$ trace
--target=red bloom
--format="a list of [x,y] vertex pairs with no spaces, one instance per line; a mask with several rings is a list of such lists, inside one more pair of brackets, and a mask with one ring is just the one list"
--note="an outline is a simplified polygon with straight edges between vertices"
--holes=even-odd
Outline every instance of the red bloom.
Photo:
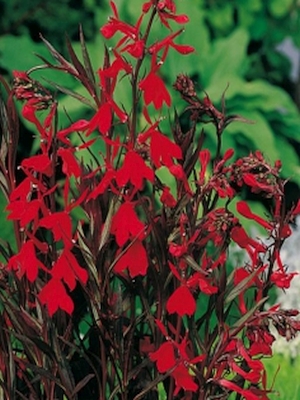
[[26,177],[11,193],[9,197],[10,202],[12,202],[16,200],[19,200],[26,201],[30,192],[32,188],[32,183],[30,177]]
[[154,181],[154,173],[152,169],[145,164],[145,162],[139,154],[132,150],[131,150],[126,153],[123,165],[116,173],[116,181],[119,186],[125,186],[130,181],[134,187],[135,186],[136,190],[141,190],[143,185],[143,180],[147,179],[152,182]]
[[65,288],[60,279],[52,278],[42,289],[38,296],[40,301],[42,305],[47,305],[50,317],[60,308],[70,314],[72,314],[74,307],[73,301],[67,293]]
[[131,278],[133,278],[139,275],[145,276],[148,266],[148,260],[146,251],[141,241],[135,240],[133,243],[117,262],[113,270],[117,273],[123,272],[127,267]]
[[[171,375],[175,381],[175,385],[174,396],[176,396],[181,389],[195,391],[198,389],[198,385],[194,381],[192,376],[189,371],[189,364],[195,364],[202,361],[205,357],[205,355],[200,355],[195,358],[191,359],[187,352],[188,342],[186,337],[179,343],[168,337],[168,341],[162,344],[156,352],[150,353],[149,357],[152,361],[156,361],[157,370],[161,373],[171,371]],[[166,337],[166,333],[164,327],[161,328],[162,332]]]
[[171,29],[168,20],[173,20],[178,23],[180,24],[184,24],[188,22],[189,21],[188,17],[184,14],[180,15],[176,15],[176,8],[175,4],[173,0],[161,0],[157,2],[156,0],[151,0],[143,4],[143,13],[147,13],[150,9],[153,4],[157,9],[159,18],[160,18],[161,23],[167,27],[169,29]]
[[159,372],[163,373],[173,368],[176,362],[174,351],[174,347],[172,343],[170,342],[165,342],[160,346],[158,350],[150,354],[149,356],[152,361],[156,361],[156,365]]
[[154,107],[158,110],[158,109],[162,108],[164,101],[169,108],[171,104],[171,98],[169,93],[166,87],[164,82],[155,72],[151,71],[144,79],[140,81],[139,86],[140,90],[144,91],[144,101],[146,105],[153,103]]
[[94,199],[105,192],[108,187],[112,187],[111,188],[114,193],[116,190],[113,185],[112,182],[115,178],[116,174],[116,170],[109,169],[105,174],[99,184],[93,189],[89,195],[88,194],[87,200]]
[[174,143],[166,136],[157,130],[155,126],[149,129],[143,134],[139,135],[138,141],[143,144],[150,136],[150,151],[151,159],[154,164],[157,169],[163,165],[169,168],[174,165],[173,158],[177,159],[182,159],[182,153],[181,149],[178,145]]
[[112,122],[112,113],[111,106],[107,103],[103,103],[99,108],[97,112],[94,116],[90,121],[90,125],[87,134],[88,135],[97,128],[98,128],[101,133],[105,135],[107,134],[111,126]]
[[74,255],[68,249],[64,249],[62,253],[58,259],[55,263],[51,272],[53,277],[53,278],[57,279],[62,280],[66,283],[70,290],[72,290],[75,288],[77,279],[81,281],[85,285],[88,279],[88,275],[87,271],[80,266],[77,261]]
[[53,234],[55,242],[56,241],[62,240],[66,248],[70,248],[73,246],[72,239],[72,223],[71,219],[69,215],[65,210],[61,212],[57,212],[49,215],[43,218],[39,222],[40,226],[51,230]]
[[173,47],[174,49],[180,53],[185,55],[190,53],[194,51],[194,48],[190,46],[186,45],[179,45],[175,43],[174,44],[174,40],[181,32],[182,34],[182,30],[178,30],[180,31],[175,32],[161,40],[151,45],[148,51],[151,55],[152,53],[155,61],[156,60],[156,56],[159,51],[164,50],[161,60],[163,63],[166,58],[168,51],[169,47]]
[[112,125],[112,121],[113,113],[115,113],[118,117],[122,123],[126,122],[128,117],[117,105],[112,99],[109,99],[101,105],[96,113],[90,121],[89,128],[87,132],[87,136],[91,134],[97,128],[103,135],[107,135]]
[[120,247],[124,245],[127,241],[129,239],[133,237],[134,238],[143,236],[144,229],[145,227],[143,223],[138,219],[136,214],[134,210],[134,203],[130,202],[126,202],[121,204],[120,208],[114,216],[112,222],[111,229],[111,233],[115,235],[117,243]]
[[277,272],[273,272],[271,276],[271,281],[278,287],[284,289],[288,289],[290,286],[292,278],[299,273],[296,272],[289,273],[282,271],[275,271]]
[[77,178],[78,178],[82,175],[81,169],[75,157],[74,156],[74,151],[69,148],[67,149],[63,148],[59,148],[57,154],[61,157],[63,161],[63,165],[62,169],[65,174],[69,177],[73,175]]
[[181,389],[187,390],[189,391],[196,392],[198,388],[198,386],[194,381],[188,370],[184,364],[180,363],[174,370],[171,374],[175,381],[176,388],[174,392],[174,396],[176,396]]
[[57,133],[57,138],[64,143],[69,145],[70,144],[70,140],[67,138],[66,137],[68,134],[77,131],[84,131],[88,129],[89,125],[89,121],[82,119],[79,120],[72,124],[67,128],[63,129],[58,132]]
[[37,199],[36,199],[29,202],[21,200],[10,202],[6,208],[6,210],[7,210],[11,212],[6,219],[11,220],[18,220],[20,221],[20,225],[23,229],[26,225],[37,217],[41,206],[41,201]]
[[251,253],[251,247],[255,249],[259,252],[265,252],[266,250],[265,246],[256,241],[250,237],[248,235],[245,230],[242,226],[236,225],[238,226],[233,227],[232,231],[231,232],[231,239],[241,247],[247,250],[250,255]]
[[41,261],[37,259],[34,245],[32,240],[28,240],[28,241],[24,243],[19,253],[15,255],[10,258],[7,266],[8,270],[15,270],[16,274],[19,279],[25,274],[27,278],[30,282],[34,282],[36,280],[38,273],[38,266],[42,266],[45,270],[46,268]]
[[170,313],[176,313],[181,316],[186,315],[193,315],[196,310],[196,302],[193,296],[187,286],[183,285],[182,285],[174,291],[167,301],[167,311]]
[[177,202],[176,200],[172,194],[169,187],[165,186],[164,185],[162,196],[161,194],[160,201],[166,206],[172,208],[176,206]]
[[201,167],[201,169],[199,179],[199,184],[201,185],[204,183],[206,171],[207,171],[207,167],[210,161],[211,155],[210,156],[210,152],[208,149],[204,149],[199,152],[199,159]]
[[261,217],[253,213],[252,212],[248,204],[244,201],[239,201],[236,206],[237,210],[240,214],[246,218],[251,219],[255,221],[266,229],[268,230],[272,230],[272,225]]
[[108,39],[112,38],[117,32],[121,32],[124,36],[128,38],[132,38],[136,36],[138,32],[137,31],[136,27],[135,27],[120,20],[119,17],[116,5],[113,1],[110,1],[110,5],[114,14],[114,17],[110,17],[108,23],[107,23],[101,27],[100,31],[105,38]]
[[135,42],[127,45],[123,48],[122,47],[122,52],[127,52],[131,55],[136,58],[139,58],[143,56],[145,44],[143,40],[136,40]]
[[50,177],[53,173],[52,163],[48,156],[44,154],[39,154],[41,155],[35,155],[23,160],[20,166],[33,170],[34,172],[38,172],[42,173],[47,176]]

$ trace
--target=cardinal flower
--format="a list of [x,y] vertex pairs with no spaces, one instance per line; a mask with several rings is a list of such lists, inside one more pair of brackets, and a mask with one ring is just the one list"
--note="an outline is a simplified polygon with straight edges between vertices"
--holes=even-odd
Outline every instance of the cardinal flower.
[[167,302],[167,311],[170,313],[176,313],[181,316],[185,315],[189,315],[189,316],[193,315],[196,309],[196,302],[193,296],[187,286],[183,285],[176,289],[169,298]]
[[46,268],[41,261],[37,259],[34,245],[32,240],[28,240],[28,241],[24,243],[19,253],[11,257],[9,260],[7,268],[16,272],[17,277],[20,279],[24,274],[30,282],[34,282],[36,279],[38,274],[38,270],[39,266]]
[[73,301],[67,293],[65,287],[60,279],[53,278],[44,286],[39,294],[39,299],[42,305],[46,305],[48,307],[49,315],[52,316],[59,308],[65,311],[70,314],[73,312],[74,306]]
[[64,249],[62,253],[54,265],[51,272],[53,277],[54,278],[62,280],[66,283],[70,290],[75,289],[76,284],[76,280],[78,280],[85,284],[86,284],[88,278],[88,274],[86,270],[79,265],[77,261],[75,256],[73,255],[69,249]]
[[117,273],[123,272],[127,267],[129,272],[131,279],[139,275],[143,276],[147,273],[148,263],[147,254],[145,248],[140,240],[135,240],[134,242],[128,249],[121,257],[117,262],[113,270]]
[[154,107],[158,110],[158,109],[162,108],[164,102],[169,108],[171,104],[171,98],[163,80],[153,71],[150,72],[145,78],[140,81],[139,86],[140,90],[143,91],[144,101],[146,105],[153,103]]
[[120,187],[125,185],[130,181],[134,187],[135,186],[136,190],[141,190],[142,188],[144,179],[147,179],[152,182],[154,181],[154,173],[152,169],[148,166],[146,164],[142,157],[134,151],[132,149],[126,153],[122,167],[117,171],[116,175],[116,179],[117,183]]
[[121,205],[119,209],[113,218],[111,228],[111,233],[115,235],[117,243],[120,247],[126,243],[128,239],[137,237],[142,236],[145,227],[143,223],[139,220],[134,210],[134,202],[126,202]]

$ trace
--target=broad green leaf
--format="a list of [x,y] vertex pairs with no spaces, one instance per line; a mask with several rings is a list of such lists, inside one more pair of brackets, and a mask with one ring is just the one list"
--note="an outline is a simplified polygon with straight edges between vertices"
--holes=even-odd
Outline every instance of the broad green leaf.
[[[25,35],[19,36],[8,35],[0,37],[0,63],[1,67],[6,69],[10,72],[14,70],[22,71],[26,71],[38,65],[42,65],[45,63],[39,59],[37,55],[44,57],[52,63],[55,63],[46,47],[42,42],[38,43],[31,40],[29,36]],[[47,85],[43,78],[49,79],[58,83],[62,81],[64,85],[71,87],[76,83],[75,79],[68,75],[56,70],[42,69],[37,70],[31,75],[32,79],[40,80],[42,84]]]
[[293,112],[289,113],[279,113],[274,111],[268,116],[271,124],[274,130],[275,131],[284,136],[298,142],[300,141],[300,115],[298,111]]
[[220,34],[228,32],[233,26],[234,25],[233,14],[233,9],[232,4],[224,2],[221,6],[207,9],[206,18],[209,19],[210,24],[211,24],[216,32]]
[[14,70],[27,70],[36,65],[36,59],[34,53],[40,54],[46,57],[49,54],[45,47],[42,43],[36,43],[31,40],[29,36],[22,35],[22,36],[5,35],[0,38],[0,62],[1,66],[9,71]]
[[[280,88],[270,84],[266,81],[262,80],[255,80],[250,82],[244,82],[244,84],[240,86],[239,93],[241,95],[245,98],[244,103],[248,104],[247,105],[247,109],[249,107],[262,110],[266,112],[276,111],[285,114],[289,112],[297,112],[296,106],[287,92]],[[235,86],[235,95],[237,95],[238,86]],[[233,97],[232,89],[230,86],[231,91],[229,92]]]
[[279,155],[274,136],[274,134],[266,118],[258,111],[249,109],[238,112],[241,116],[255,123],[251,124],[235,122],[231,123],[223,134],[225,135],[233,135],[237,143],[240,143],[248,145],[249,149],[253,151],[258,150],[262,151],[270,162],[273,162],[279,159]]
[[269,0],[268,2],[268,6],[271,13],[275,18],[281,18],[288,14],[289,13],[294,2],[294,0]]
[[214,84],[222,85],[225,82],[229,82],[234,75],[240,77],[244,75],[247,65],[247,47],[249,39],[249,36],[246,30],[240,28],[237,29],[228,37],[216,40],[212,45],[206,60],[205,64],[200,66],[201,77],[203,86],[209,91],[210,86]]
[[289,179],[296,183],[300,186],[300,168],[299,157],[294,147],[283,138],[277,135],[276,136],[276,145],[278,149],[279,153],[280,160],[282,161],[282,170],[281,174],[283,178]]

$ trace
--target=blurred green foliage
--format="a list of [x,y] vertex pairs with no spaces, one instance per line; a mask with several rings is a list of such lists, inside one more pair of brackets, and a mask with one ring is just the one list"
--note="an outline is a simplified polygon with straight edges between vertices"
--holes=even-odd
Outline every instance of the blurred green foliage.
[[[179,57],[175,51],[171,51],[162,70],[171,88],[178,73],[183,72],[193,77],[200,91],[207,92],[214,103],[221,108],[220,99],[226,89],[226,109],[228,114],[238,114],[253,122],[252,124],[238,123],[232,124],[226,131],[223,143],[226,148],[233,147],[236,151],[236,157],[243,156],[256,149],[262,150],[272,162],[280,158],[283,163],[283,176],[295,184],[290,195],[291,202],[299,197],[300,177],[299,155],[300,151],[300,118],[297,101],[300,79],[293,80],[291,76],[291,62],[288,57],[278,50],[278,45],[289,37],[299,49],[300,5],[299,0],[271,0],[264,2],[257,0],[178,0],[178,10],[191,18],[185,33],[178,38],[178,42],[192,44],[196,49],[195,53],[187,57]],[[95,70],[101,66],[103,55],[103,42],[99,32],[100,27],[111,13],[108,0],[52,0],[10,1],[0,0],[0,71],[9,74],[13,69],[26,70],[42,62],[35,58],[34,53],[47,57],[47,51],[39,39],[39,32],[57,49],[65,52],[65,33],[76,44],[78,37],[78,25],[82,24]],[[140,15],[143,0],[114,0],[120,11],[120,16],[128,21],[135,22]],[[57,72],[48,73],[43,70],[35,73],[34,78],[45,77],[50,80],[62,82],[76,92],[81,90],[76,82],[60,76]],[[63,104],[71,114],[80,117],[87,111],[70,96],[63,99]],[[122,86],[119,91],[123,105],[130,98],[129,87]],[[215,143],[215,135],[208,127],[207,134],[211,148]],[[152,34],[151,40],[156,40],[160,28],[159,24]],[[180,108],[177,95],[175,93],[175,106]]]

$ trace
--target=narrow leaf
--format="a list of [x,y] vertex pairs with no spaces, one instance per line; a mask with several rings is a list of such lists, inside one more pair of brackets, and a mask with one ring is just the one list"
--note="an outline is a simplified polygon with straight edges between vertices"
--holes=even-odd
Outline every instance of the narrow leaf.
[[86,70],[86,72],[91,82],[93,82],[95,85],[95,76],[94,71],[92,67],[91,61],[87,50],[84,36],[83,32],[82,25],[80,25],[79,30],[81,47],[84,65]]

